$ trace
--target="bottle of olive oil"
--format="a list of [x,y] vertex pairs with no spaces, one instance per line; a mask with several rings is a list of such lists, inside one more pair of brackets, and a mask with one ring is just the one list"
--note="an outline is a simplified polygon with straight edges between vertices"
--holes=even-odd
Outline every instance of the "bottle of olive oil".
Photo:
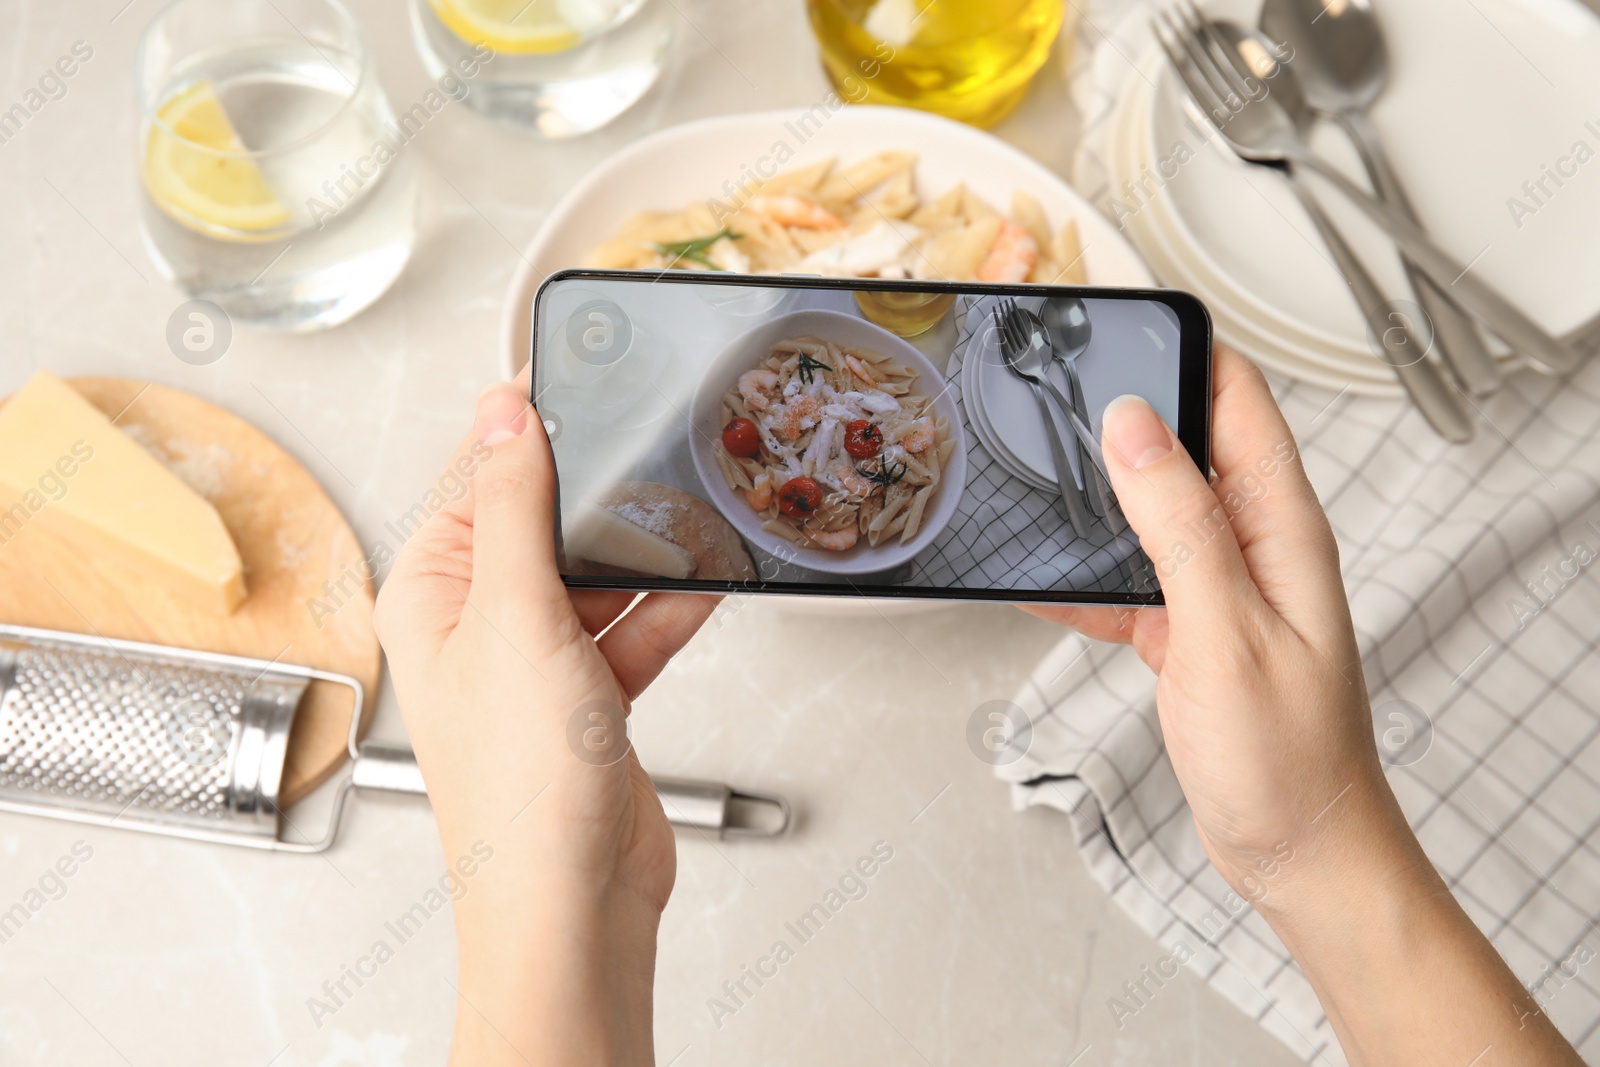
[[1062,25],[1064,0],[807,0],[810,18],[821,49],[824,68],[842,97],[851,102],[905,106],[928,110],[981,127],[994,125],[1014,108],[1047,58]]

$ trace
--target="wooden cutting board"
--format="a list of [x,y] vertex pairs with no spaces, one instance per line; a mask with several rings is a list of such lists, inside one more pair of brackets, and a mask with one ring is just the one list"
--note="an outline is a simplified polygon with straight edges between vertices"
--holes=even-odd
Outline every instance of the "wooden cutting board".
[[[689,552],[697,562],[692,578],[731,581],[753,581],[759,574],[737,530],[710,504],[676,487],[652,482],[624,481],[595,496],[593,503],[646,528]],[[641,572],[570,557],[567,562],[567,573],[590,576],[651,577]]]
[[[159,385],[117,378],[80,377],[68,380],[74,388],[215,505],[242,557],[249,597],[228,617],[193,605],[156,584],[128,575],[109,577],[83,557],[31,524],[0,548],[0,622],[260,658],[352,675],[366,686],[364,726],[369,723],[380,673],[380,652],[372,624],[374,596],[362,548],[350,526],[316,480],[288,453],[244,420],[193,395]],[[313,681],[301,703],[290,738],[280,801],[285,807],[304,797],[345,761],[351,702],[347,688]]]

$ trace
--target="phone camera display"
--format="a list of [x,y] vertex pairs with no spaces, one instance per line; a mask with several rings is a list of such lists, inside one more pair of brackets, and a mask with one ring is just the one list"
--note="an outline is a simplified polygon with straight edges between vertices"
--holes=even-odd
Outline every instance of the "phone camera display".
[[[977,289],[799,280],[771,284],[697,281],[689,271],[661,275],[573,272],[543,286],[536,309],[534,389],[542,415],[562,412],[551,438],[559,479],[561,566],[566,577],[640,588],[686,583],[706,589],[976,595],[1072,593],[1119,603],[1147,601],[1160,591],[1154,570],[1118,506],[1099,441],[1102,412],[1115,396],[1137,392],[1173,425],[1179,427],[1184,321],[1170,303],[1151,294],[1039,287]],[[1202,311],[1199,345],[1208,345]]]

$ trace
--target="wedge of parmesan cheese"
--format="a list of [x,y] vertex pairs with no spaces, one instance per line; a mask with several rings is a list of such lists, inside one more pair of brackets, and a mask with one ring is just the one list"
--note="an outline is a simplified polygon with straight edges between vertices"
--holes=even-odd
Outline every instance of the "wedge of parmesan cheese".
[[241,558],[216,509],[61,379],[42,369],[0,409],[0,545],[33,526],[86,552],[114,581],[123,572],[138,578],[153,578],[192,601],[223,614],[231,613],[246,597]]
[[604,565],[625,568],[654,576],[677,579],[690,578],[696,567],[696,560],[690,552],[668,540],[627,520],[607,509],[586,504],[563,530],[564,549],[567,555]]

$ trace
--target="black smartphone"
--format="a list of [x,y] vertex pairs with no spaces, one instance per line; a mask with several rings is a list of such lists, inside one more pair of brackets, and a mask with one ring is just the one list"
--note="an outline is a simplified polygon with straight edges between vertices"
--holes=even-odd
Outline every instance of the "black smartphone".
[[1115,504],[1099,452],[1100,415],[1114,396],[1138,393],[1165,417],[1202,470],[1210,469],[1211,324],[1204,306],[1190,294],[1166,290],[736,275],[718,272],[567,270],[548,277],[534,297],[531,396],[552,443],[559,488],[558,559],[571,587],[1141,605],[1162,603],[1158,574]]

